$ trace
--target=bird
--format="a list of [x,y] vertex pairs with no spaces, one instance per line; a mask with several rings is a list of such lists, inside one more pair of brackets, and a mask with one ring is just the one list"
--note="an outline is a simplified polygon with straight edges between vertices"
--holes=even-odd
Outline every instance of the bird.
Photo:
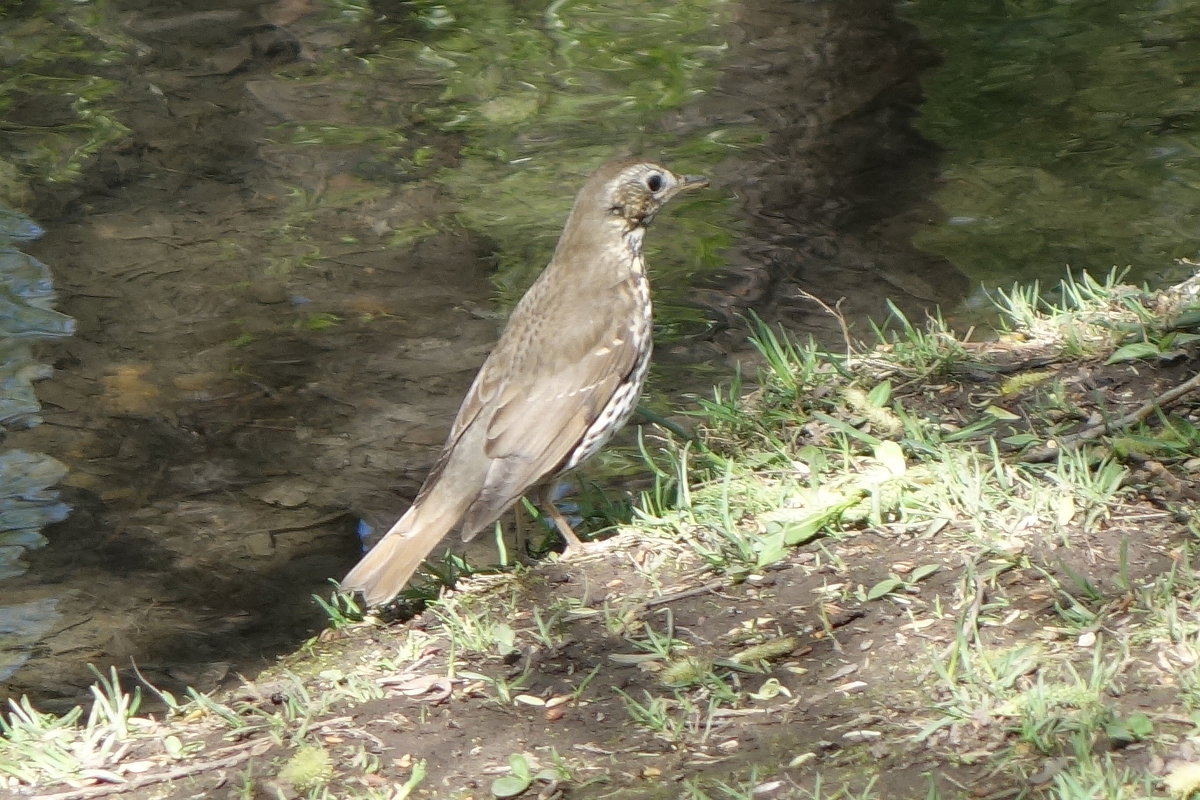
[[544,488],[543,507],[571,550],[582,544],[548,495],[554,480],[596,454],[634,412],[648,372],[652,348],[652,305],[642,248],[644,233],[661,208],[674,197],[709,185],[702,176],[679,175],[654,161],[629,159],[610,162],[593,171],[579,191],[549,263],[514,308],[498,340],[468,389],[442,450],[410,508],[346,575],[340,585],[345,593],[361,593],[368,607],[386,604],[400,593],[422,562],[445,536],[457,528],[466,542],[533,489]]

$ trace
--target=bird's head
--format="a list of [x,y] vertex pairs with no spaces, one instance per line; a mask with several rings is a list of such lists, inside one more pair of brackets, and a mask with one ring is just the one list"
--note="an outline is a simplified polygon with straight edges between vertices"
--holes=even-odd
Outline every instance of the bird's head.
[[665,204],[680,193],[708,186],[707,179],[696,176],[680,176],[660,164],[643,160],[609,162],[592,173],[578,194],[556,250],[554,262],[577,262],[581,259],[593,259],[602,254],[611,255],[622,272],[637,264],[627,257],[640,254],[642,237],[646,227]]
[[589,181],[589,185],[595,184],[599,194],[603,199],[604,210],[610,217],[623,221],[629,228],[648,225],[663,206],[678,194],[708,186],[708,180],[699,176],[681,176],[658,164],[646,161],[630,161],[609,165],[598,170]]

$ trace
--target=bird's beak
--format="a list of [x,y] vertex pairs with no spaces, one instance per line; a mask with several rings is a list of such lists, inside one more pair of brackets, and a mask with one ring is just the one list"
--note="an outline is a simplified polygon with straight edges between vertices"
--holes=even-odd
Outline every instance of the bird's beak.
[[677,182],[665,197],[660,198],[660,205],[681,194],[689,192],[709,186],[709,181],[706,177],[691,175],[679,176]]

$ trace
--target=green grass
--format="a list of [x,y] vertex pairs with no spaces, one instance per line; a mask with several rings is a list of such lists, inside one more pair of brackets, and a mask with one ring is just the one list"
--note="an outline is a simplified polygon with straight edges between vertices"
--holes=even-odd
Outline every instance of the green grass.
[[[577,585],[548,586],[538,569],[482,577],[455,563],[458,587],[428,600],[421,627],[385,628],[344,597],[317,598],[331,629],[235,696],[155,692],[169,710],[162,720],[139,716],[139,694],[120,687],[114,672],[100,677],[91,708],[56,717],[16,700],[0,720],[0,773],[18,788],[55,786],[118,770],[129,751],[159,746],[176,763],[193,763],[220,746],[257,742],[266,749],[237,766],[230,790],[248,797],[282,788],[304,797],[403,797],[427,789],[433,764],[394,764],[369,742],[374,714],[349,723],[361,706],[394,703],[423,732],[436,702],[508,715],[543,714],[524,742],[487,766],[487,788],[494,798],[571,786],[588,797],[639,797],[614,784],[620,773],[651,785],[670,763],[672,797],[927,798],[969,796],[981,781],[1034,798],[1188,798],[1196,782],[1178,748],[1193,735],[1200,702],[1200,587],[1193,570],[1194,504],[1182,493],[1160,510],[1140,500],[1147,482],[1186,465],[1195,427],[1184,412],[1149,415],[1056,450],[1049,460],[1025,457],[1098,412],[1063,380],[998,375],[965,391],[954,376],[987,374],[994,347],[1070,363],[1102,364],[1131,340],[1158,341],[1191,315],[1190,306],[1105,281],[1068,282],[1055,306],[1020,291],[1006,296],[1013,329],[983,348],[957,341],[937,317],[920,329],[905,320],[875,342],[834,353],[755,324],[761,367],[748,394],[740,386],[714,391],[688,438],[663,429],[644,429],[638,444],[652,478],[617,540],[619,569],[594,580],[584,561],[565,565]],[[565,709],[639,755],[630,763],[556,748],[553,709]],[[837,746],[770,740],[777,718],[808,732],[823,723],[804,714],[820,698],[849,717],[820,735]],[[900,793],[884,777],[891,751],[920,753],[938,767]],[[838,644],[855,619],[887,619],[861,657]],[[776,571],[808,588],[788,606],[774,606]],[[1146,547],[1151,525],[1174,525],[1169,549]],[[1159,441],[1157,472],[1127,453]],[[867,668],[878,649],[875,675],[828,670],[858,659]],[[889,660],[891,643],[907,643],[908,660]],[[673,596],[703,600],[677,612]],[[604,656],[578,661],[585,644]],[[863,568],[880,548],[888,559]],[[719,776],[695,766],[722,763]],[[740,756],[741,739],[759,746]]]
[[91,689],[93,702],[86,716],[80,706],[60,717],[37,711],[26,698],[10,700],[7,712],[0,715],[0,773],[16,778],[21,784],[36,785],[69,780],[88,774],[103,773],[122,759],[122,745],[143,734],[138,730],[140,721],[136,716],[140,703],[140,692],[129,693],[122,690],[114,668],[106,676],[97,672],[97,682]]

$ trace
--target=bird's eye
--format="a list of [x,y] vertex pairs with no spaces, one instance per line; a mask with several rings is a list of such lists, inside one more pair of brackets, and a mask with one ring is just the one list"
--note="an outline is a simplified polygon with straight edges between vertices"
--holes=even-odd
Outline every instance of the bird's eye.
[[663,185],[663,178],[659,173],[654,173],[646,178],[646,185],[649,190],[656,193],[662,189]]

